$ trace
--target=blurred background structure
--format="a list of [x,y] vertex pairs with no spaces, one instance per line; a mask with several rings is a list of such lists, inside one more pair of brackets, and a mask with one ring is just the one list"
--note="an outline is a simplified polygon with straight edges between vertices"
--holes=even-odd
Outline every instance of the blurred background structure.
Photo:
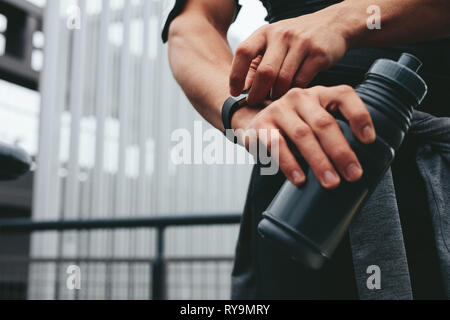
[[[242,211],[252,165],[174,165],[170,153],[175,144],[171,139],[174,130],[184,128],[194,133],[194,121],[202,121],[191,106],[172,77],[167,60],[167,47],[161,43],[160,36],[165,11],[171,9],[169,0],[33,0],[0,0],[0,124],[0,141],[16,144],[26,149],[35,159],[33,171],[16,182],[0,183],[0,219],[31,219],[35,221],[83,221],[97,219],[175,217],[238,214]],[[164,239],[165,299],[227,299],[230,295],[230,278],[235,244],[238,233],[238,221],[222,225],[166,226],[164,234],[149,228],[121,228],[112,230],[107,227],[89,231],[51,231],[12,233],[0,232],[0,299],[153,299],[154,289],[155,262],[159,235]],[[256,0],[241,1],[244,7],[236,23],[230,30],[230,43],[235,47],[263,22],[265,11]],[[66,284],[68,265],[79,265],[81,272],[81,290],[70,290]],[[211,127],[203,121],[204,131]]]

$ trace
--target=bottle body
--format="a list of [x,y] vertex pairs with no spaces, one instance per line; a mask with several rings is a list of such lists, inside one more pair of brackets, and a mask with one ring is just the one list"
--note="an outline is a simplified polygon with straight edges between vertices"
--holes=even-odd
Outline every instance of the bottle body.
[[[373,74],[369,73],[364,82],[355,90],[365,103],[372,118],[378,136],[374,143],[367,145],[358,141],[345,120],[337,120],[344,135],[360,161],[364,171],[363,177],[357,183],[342,182],[340,186],[333,190],[324,189],[320,184],[309,167],[303,166],[308,180],[304,186],[298,187],[287,181],[276,196],[267,210],[263,214],[263,218],[258,227],[260,235],[276,243],[296,260],[313,269],[319,269],[331,257],[347,231],[354,216],[385,174],[394,160],[395,152],[401,145],[410,125],[413,109],[420,103],[420,99],[411,94],[410,87],[415,88],[420,86],[403,86],[403,82],[408,85],[410,78],[405,79],[404,73],[409,77],[416,77],[423,81],[416,73],[400,63],[405,55],[398,62],[387,60],[374,64]],[[424,88],[419,94],[426,95],[426,86],[423,82]],[[398,74],[402,75],[395,79]],[[411,82],[415,84],[422,82]]]
[[[342,182],[338,188],[333,190],[327,190],[322,187],[310,168],[306,169],[307,183],[302,187],[298,187],[286,182],[269,207],[263,214],[263,219],[258,228],[260,234],[282,245],[294,259],[302,262],[313,269],[319,269],[330,258],[345,234],[354,216],[362,204],[367,198],[390,166],[394,158],[394,149],[380,138],[370,145],[364,145],[355,139],[347,123],[338,120],[340,126],[351,147],[355,152],[364,170],[363,176],[357,183]],[[376,154],[376,161],[373,160]]]

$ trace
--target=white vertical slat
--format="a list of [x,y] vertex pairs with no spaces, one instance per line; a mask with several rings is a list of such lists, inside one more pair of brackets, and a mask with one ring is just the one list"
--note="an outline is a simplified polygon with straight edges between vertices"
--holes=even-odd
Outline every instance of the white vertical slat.
[[[48,0],[44,15],[44,32],[46,37],[44,49],[45,54],[44,61],[44,65],[41,76],[41,103],[39,129],[39,149],[37,157],[37,168],[35,175],[33,193],[33,219],[51,219],[57,217],[57,212],[54,211],[53,200],[54,177],[58,172],[58,164],[55,158],[55,149],[54,138],[58,130],[57,126],[58,122],[54,120],[57,115],[57,103],[55,93],[58,87],[57,66],[59,40],[58,36],[59,8],[59,0]],[[50,272],[55,269],[51,267],[43,269],[33,265],[30,269],[29,288],[28,292],[29,298],[52,298],[54,293],[53,286],[48,287],[46,291],[39,287],[38,279],[47,283],[55,280]],[[33,235],[31,255],[49,255],[51,256],[56,254],[56,239],[55,235]],[[38,272],[47,271],[44,277]]]
[[[51,178],[52,180],[53,190],[52,213],[53,211],[59,220],[62,213],[63,197],[64,193],[65,169],[61,163],[60,154],[61,145],[65,142],[61,137],[62,130],[61,121],[62,115],[68,104],[67,97],[67,82],[69,81],[68,76],[70,68],[70,63],[68,54],[70,41],[69,37],[70,31],[65,27],[66,21],[60,18],[59,23],[59,30],[58,71],[58,90],[56,90],[57,102],[57,107],[55,111],[55,127],[59,129],[54,136],[54,162],[57,169]],[[66,233],[59,233],[57,236],[58,256],[62,256],[63,243],[74,243],[74,239],[75,232],[68,232]],[[60,280],[59,291],[59,297],[62,299],[68,299],[72,296],[70,291],[67,295],[64,295],[61,289],[63,285]],[[72,252],[74,257],[76,252]],[[61,278],[61,274],[57,275]]]
[[[146,202],[146,207],[149,214],[154,215],[158,214],[158,205],[157,201],[159,185],[158,184],[158,173],[159,165],[157,161],[158,153],[158,129],[160,112],[161,106],[159,102],[160,92],[160,84],[162,53],[162,45],[160,41],[150,44],[155,56],[151,56],[152,62],[151,82],[149,84],[150,97],[149,106],[151,109],[149,123],[149,141],[151,142],[148,156],[152,164],[152,170],[151,174],[148,178],[147,185],[147,191],[149,195]],[[162,24],[161,17],[161,11],[160,2],[151,1],[152,7],[150,31],[151,38],[150,39],[154,41],[153,35],[157,35],[158,34]],[[147,251],[151,257],[155,255],[155,232],[151,230],[147,232],[148,240],[148,247]]]
[[140,82],[141,94],[140,110],[141,110],[139,126],[139,145],[140,151],[139,168],[138,191],[138,213],[141,215],[145,214],[147,210],[145,200],[148,197],[146,187],[146,182],[147,178],[146,171],[146,166],[148,154],[146,152],[146,146],[149,134],[149,117],[151,105],[150,104],[150,97],[149,86],[151,78],[151,67],[149,54],[150,46],[150,29],[151,7],[151,1],[144,1],[143,9],[144,9],[142,20],[143,20],[143,35],[142,43],[143,48],[142,55],[141,84]]
[[157,144],[159,145],[159,150],[157,150],[157,160],[158,166],[157,173],[159,186],[157,199],[159,206],[158,214],[174,214],[171,210],[172,205],[171,200],[169,169],[168,151],[170,147],[170,142],[169,138],[171,131],[171,117],[173,116],[170,112],[172,105],[173,97],[173,88],[169,81],[170,70],[168,65],[167,52],[167,47],[164,47],[162,52],[163,58],[162,64],[161,83],[160,90],[161,90],[159,110],[160,108],[160,113]]
[[[69,95],[70,127],[68,174],[66,181],[64,198],[62,219],[74,219],[81,218],[82,204],[82,198],[80,194],[80,136],[81,132],[80,128],[84,104],[84,97],[85,89],[84,85],[85,77],[85,57],[87,41],[87,29],[88,27],[86,9],[86,0],[79,0],[78,3],[80,17],[80,28],[72,30],[73,34],[73,42],[72,44]],[[81,254],[83,236],[81,232],[77,232],[75,238],[77,242],[70,242],[66,241],[62,243],[61,254],[73,255]],[[63,268],[59,268],[58,272],[60,273]]]
[[[142,51],[140,77],[140,109],[141,113],[139,116],[139,173],[137,191],[137,214],[140,216],[145,216],[149,214],[149,209],[147,204],[147,200],[150,196],[148,186],[148,176],[146,170],[148,160],[150,156],[147,151],[147,144],[149,140],[149,126],[151,119],[151,93],[149,89],[152,87],[151,80],[150,41],[150,23],[152,7],[152,2],[144,0],[143,7],[142,21],[143,25],[142,40],[143,51]],[[136,249],[136,257],[144,257],[149,254],[148,247],[151,242],[149,232],[145,230],[137,230],[134,245]],[[134,279],[137,284],[146,283],[147,274],[137,273]],[[136,298],[143,299],[147,298],[147,295],[143,295],[139,291],[137,286],[133,293]]]
[[35,175],[35,183],[33,201],[33,217],[39,219],[52,218],[55,214],[50,210],[52,206],[51,181],[52,174],[56,172],[54,165],[54,151],[55,145],[52,143],[54,135],[58,130],[55,126],[53,120],[56,114],[55,111],[57,109],[55,92],[58,87],[57,68],[58,50],[59,38],[58,40],[59,20],[59,0],[49,0],[45,9],[44,30],[46,38],[44,50],[45,54],[45,58],[44,65],[41,77],[41,101],[39,133],[39,152],[37,156],[37,162],[38,166]]
[[[150,205],[151,211],[154,214],[158,214],[159,207],[158,206],[158,191],[160,187],[158,178],[159,164],[157,160],[159,147],[158,138],[159,140],[158,132],[159,122],[161,110],[160,97],[162,95],[160,91],[161,79],[160,80],[161,75],[162,55],[162,45],[158,40],[155,50],[156,54],[153,71],[154,72],[155,80],[153,83],[152,94],[153,92],[152,101],[153,120],[151,124],[151,130],[155,153],[154,162],[154,168],[151,180],[151,194],[154,195]],[[160,2],[154,2],[154,9],[156,14],[151,15],[157,20],[156,25],[159,31],[162,24],[160,13],[161,13]]]
[[127,135],[128,131],[129,111],[130,107],[129,102],[130,98],[129,96],[130,52],[130,33],[131,11],[131,1],[124,1],[123,18],[123,37],[121,51],[120,74],[119,101],[119,117],[120,125],[119,148],[119,156],[117,178],[116,187],[117,191],[116,198],[116,215],[121,215],[125,214],[125,205],[126,199],[124,199],[125,185],[126,150],[128,139]]
[[[105,123],[108,107],[108,93],[109,83],[108,79],[110,75],[110,47],[108,34],[110,22],[110,0],[102,0],[102,10],[100,16],[99,49],[98,60],[98,73],[96,86],[97,90],[96,121],[95,156],[95,163],[93,173],[92,209],[91,216],[100,217],[106,217],[109,215],[105,203],[107,190],[105,186],[107,182],[105,178],[104,164],[105,152]],[[104,254],[107,248],[106,243],[107,239],[105,231],[100,231],[93,236],[91,248],[92,254],[99,255]]]
[[[125,171],[127,158],[126,154],[128,143],[130,103],[129,89],[130,73],[130,41],[131,7],[131,1],[124,1],[123,14],[123,34],[122,45],[120,55],[120,75],[119,98],[119,116],[120,128],[119,143],[118,166],[118,171],[116,177],[115,192],[115,216],[122,216],[126,214],[126,185],[127,181]],[[115,255],[123,255],[126,248],[127,237],[124,231],[120,230],[115,232],[114,243],[115,247],[114,249]],[[120,274],[114,277],[117,283],[126,281],[126,273],[121,266],[115,266],[112,271]],[[124,288],[118,286],[113,288],[113,297],[118,298],[122,296]]]
[[79,0],[81,28],[74,30],[74,36],[72,56],[71,80],[70,93],[70,110],[71,118],[70,141],[70,147],[68,169],[68,175],[66,189],[64,211],[64,218],[76,218],[79,214],[79,156],[80,134],[80,125],[83,105],[84,85],[84,73],[85,53],[87,24],[85,23],[86,17],[86,0]]
[[94,183],[92,201],[92,215],[97,216],[105,216],[103,197],[104,193],[103,189],[104,185],[103,176],[104,178],[104,157],[105,135],[105,122],[108,99],[107,95],[108,91],[109,61],[109,44],[108,35],[110,19],[110,13],[109,0],[102,0],[102,6],[100,27],[98,65],[97,88],[98,92],[96,110],[96,139],[94,177]]

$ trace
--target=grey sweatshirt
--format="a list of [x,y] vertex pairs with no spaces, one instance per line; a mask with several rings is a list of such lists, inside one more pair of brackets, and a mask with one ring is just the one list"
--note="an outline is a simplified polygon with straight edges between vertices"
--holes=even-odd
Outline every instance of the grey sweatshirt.
[[[350,237],[358,290],[361,299],[409,299],[413,298],[407,259],[392,175],[390,169],[353,221],[350,230]],[[441,274],[447,296],[450,298],[450,132],[450,118],[438,118],[416,110],[409,134],[420,137],[420,143],[415,160],[425,184],[429,209],[431,215]]]

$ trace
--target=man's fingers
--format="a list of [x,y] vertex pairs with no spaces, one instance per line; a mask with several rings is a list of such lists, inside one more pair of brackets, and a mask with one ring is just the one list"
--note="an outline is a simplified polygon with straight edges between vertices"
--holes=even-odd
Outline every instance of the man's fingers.
[[326,69],[328,65],[327,61],[323,57],[319,56],[313,56],[309,55],[305,60],[295,76],[293,83],[293,87],[306,88],[316,76],[320,72]]
[[353,133],[361,142],[369,144],[374,142],[376,138],[376,134],[372,120],[369,111],[364,103],[352,87],[344,85],[331,88],[319,87],[320,92],[318,95],[320,98],[321,104],[326,108],[330,106],[339,109],[343,116],[348,120]]
[[265,100],[275,82],[287,53],[287,46],[280,42],[269,46],[264,54],[263,58],[257,69],[251,89],[248,98],[248,103],[251,105],[256,105]]
[[272,99],[275,100],[279,99],[281,97],[291,88],[294,77],[302,64],[304,60],[307,53],[304,47],[300,43],[300,45],[292,47],[289,49],[285,59],[279,73],[272,92]]
[[231,95],[236,96],[240,95],[242,93],[250,66],[252,62],[260,53],[264,51],[266,43],[265,35],[261,32],[257,32],[247,40],[242,43],[237,49],[234,58],[230,75],[230,91]]
[[[308,124],[321,144],[322,148],[332,161],[337,169],[347,181],[354,182],[360,179],[363,173],[362,168],[355,154],[349,145],[342,132],[336,120],[331,114],[321,107],[320,102],[315,99],[310,98],[299,92],[297,99],[297,111],[302,119]],[[299,91],[305,91],[300,89]]]
[[272,160],[277,162],[280,168],[287,178],[291,183],[298,186],[304,184],[306,178],[304,173],[297,161],[295,157],[290,149],[286,140],[281,134],[279,130],[274,128],[268,130],[268,134],[263,134],[259,133],[259,140],[266,148],[272,156]]
[[294,112],[290,113],[286,112],[282,116],[277,118],[277,123],[282,129],[288,137],[295,145],[305,160],[310,166],[316,177],[324,188],[333,189],[337,187],[340,183],[340,178],[332,164],[320,145],[311,128]]

